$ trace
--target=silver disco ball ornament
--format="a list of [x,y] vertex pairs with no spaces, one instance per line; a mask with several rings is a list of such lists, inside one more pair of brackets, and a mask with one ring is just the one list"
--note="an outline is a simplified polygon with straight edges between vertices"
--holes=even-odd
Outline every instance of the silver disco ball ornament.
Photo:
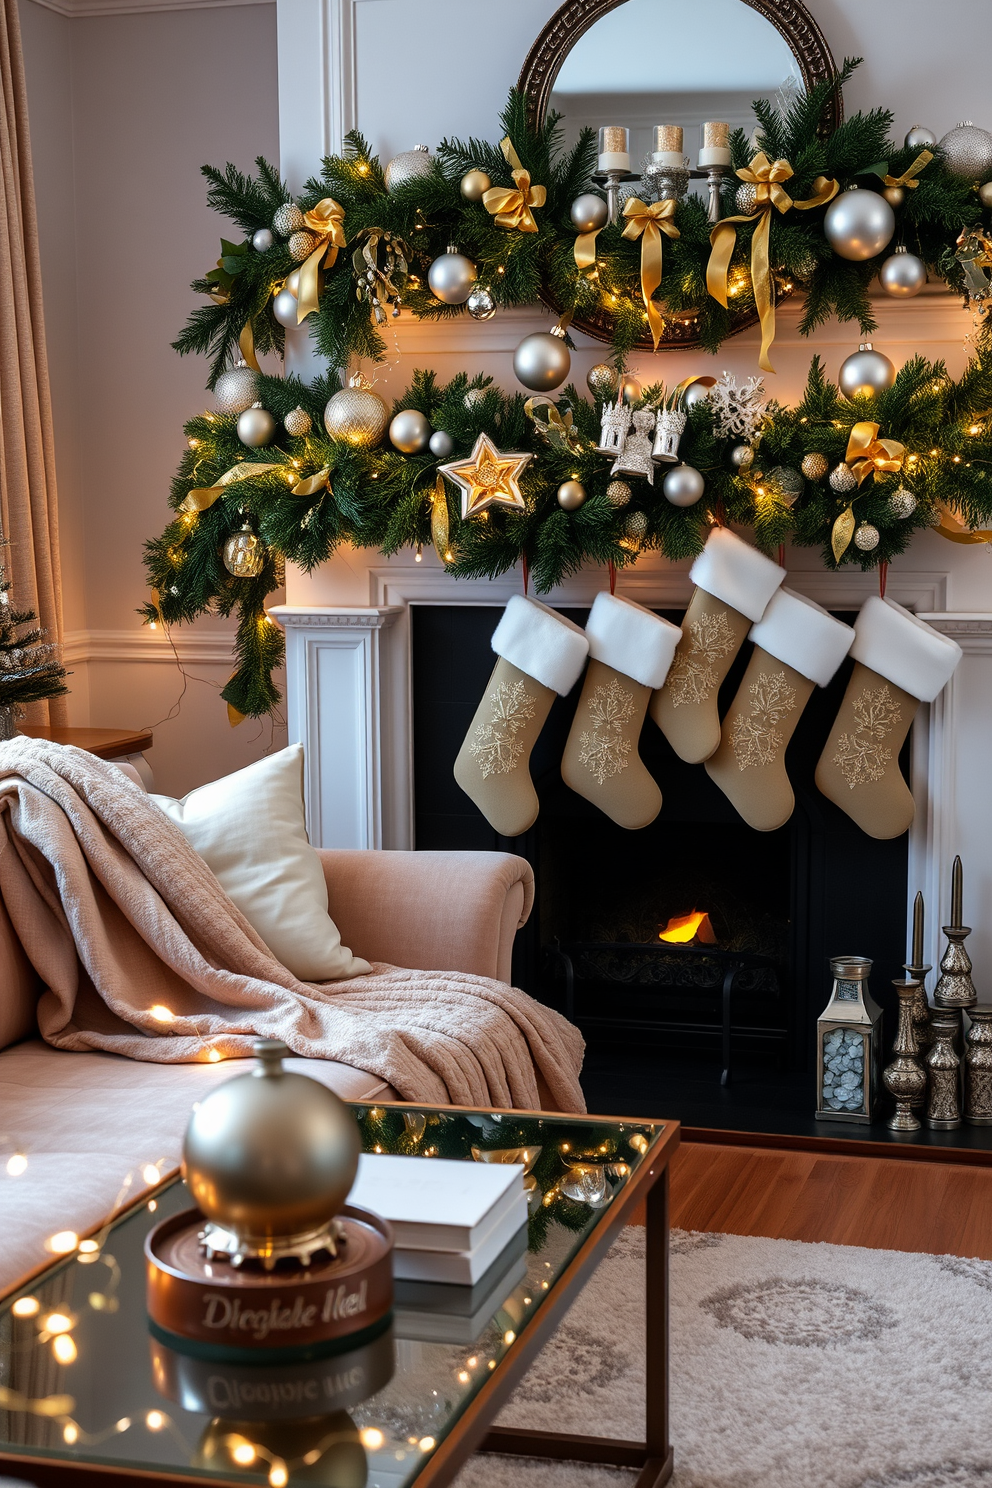
[[562,509],[570,512],[579,509],[586,501],[587,493],[583,484],[578,479],[569,479],[559,486],[557,492],[557,502]]
[[861,550],[867,552],[874,550],[879,545],[880,537],[878,529],[870,523],[862,523],[857,529],[854,535],[855,545]]
[[392,419],[389,426],[389,438],[394,447],[403,453],[412,455],[421,453],[428,448],[432,430],[429,420],[419,410],[408,409],[399,411]]
[[570,209],[570,220],[579,233],[587,233],[600,230],[606,225],[609,215],[607,203],[602,197],[594,193],[583,193],[572,202]]
[[292,233],[288,245],[289,251],[294,260],[301,263],[309,257],[316,247],[319,241],[316,235],[305,229]]
[[833,199],[827,209],[824,219],[824,232],[833,249],[839,256],[852,261],[863,261],[876,256],[887,246],[895,230],[895,216],[892,207],[879,193],[855,187],[847,190]]
[[913,514],[917,507],[917,497],[905,487],[901,487],[889,497],[888,506],[890,513],[900,520],[905,520]]
[[265,561],[265,546],[247,523],[240,530],[229,537],[224,544],[222,551],[222,560],[227,571],[234,577],[251,579],[257,577],[262,571]]
[[841,393],[847,398],[875,396],[892,386],[896,375],[895,367],[890,359],[874,349],[871,342],[865,342],[860,345],[859,350],[845,359],[840,368],[838,381]]
[[681,464],[676,466],[665,475],[662,485],[663,495],[673,506],[686,507],[694,505],[703,495],[705,484],[702,474],[692,466]]
[[898,298],[911,298],[920,293],[927,281],[926,267],[922,260],[914,254],[910,254],[905,246],[901,245],[894,250],[892,255],[883,262],[879,276],[882,286],[890,296]]
[[755,209],[757,197],[754,183],[743,182],[737,189],[735,195],[735,205],[738,213],[749,216]]
[[248,368],[244,361],[239,361],[237,365],[221,374],[218,378],[214,390],[214,395],[219,411],[232,415],[241,413],[252,406],[258,395],[258,373]]
[[570,354],[562,336],[549,332],[536,332],[524,338],[515,350],[513,361],[514,374],[523,385],[533,391],[546,393],[559,387],[567,378],[570,368]]
[[464,199],[473,202],[481,201],[486,191],[491,189],[492,182],[488,174],[480,168],[473,168],[464,174],[460,183],[460,192]]
[[976,182],[983,180],[992,174],[992,134],[968,121],[963,121],[939,140],[939,148],[943,153],[945,167],[956,177]]
[[446,459],[452,454],[454,447],[454,442],[450,434],[443,430],[437,430],[430,436],[429,445],[430,452],[439,459]]
[[810,481],[820,480],[828,473],[829,463],[825,455],[818,452],[811,452],[804,457],[801,464],[801,474]]
[[297,327],[299,305],[297,296],[293,294],[286,284],[274,297],[272,303],[272,312],[278,323],[287,328]]
[[429,173],[431,166],[431,158],[427,145],[417,144],[410,150],[402,152],[391,159],[385,168],[384,179],[387,191],[392,191]]
[[252,244],[256,251],[263,253],[267,251],[273,247],[275,240],[274,235],[269,228],[260,228],[252,235]]
[[468,299],[477,278],[477,269],[472,260],[460,253],[454,245],[449,245],[447,251],[432,262],[428,274],[429,287],[437,299],[447,304],[464,304]]
[[389,418],[386,404],[372,389],[370,384],[359,373],[350,378],[349,386],[334,394],[325,406],[324,423],[329,436],[358,448],[367,448],[378,444],[386,430]]
[[301,407],[297,406],[286,415],[283,421],[287,433],[294,437],[302,437],[309,433],[312,426],[312,420],[310,414]]
[[466,306],[469,314],[478,321],[487,321],[495,317],[497,306],[489,288],[477,284],[468,295]]
[[936,136],[931,130],[917,124],[913,124],[904,139],[905,148],[919,151],[933,147],[936,143]]
[[616,397],[619,387],[619,373],[614,365],[605,362],[594,365],[587,374],[586,380],[589,391],[598,401],[604,402],[613,401]]
[[305,224],[304,216],[300,208],[293,203],[285,203],[277,209],[273,219],[272,226],[275,232],[284,237],[288,237],[293,233],[304,228]]
[[609,483],[606,492],[606,496],[610,505],[616,509],[622,508],[629,504],[632,496],[632,489],[625,481],[614,480]]
[[856,488],[857,479],[847,462],[840,462],[829,475],[829,485],[836,493],[844,495]]
[[732,449],[730,457],[733,465],[739,469],[746,469],[752,465],[754,458],[754,450],[749,446],[745,444],[739,444]]
[[237,423],[237,435],[242,444],[252,448],[267,446],[275,436],[277,426],[274,417],[257,402],[240,414]]

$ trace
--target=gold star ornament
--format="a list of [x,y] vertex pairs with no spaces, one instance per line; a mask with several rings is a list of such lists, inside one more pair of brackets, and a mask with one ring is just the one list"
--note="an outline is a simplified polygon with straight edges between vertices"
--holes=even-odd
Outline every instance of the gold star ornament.
[[525,503],[518,484],[519,476],[532,457],[529,453],[501,454],[487,435],[483,432],[477,439],[470,457],[438,466],[439,470],[461,489],[461,515],[463,520],[481,513],[493,506],[522,513],[525,509]]

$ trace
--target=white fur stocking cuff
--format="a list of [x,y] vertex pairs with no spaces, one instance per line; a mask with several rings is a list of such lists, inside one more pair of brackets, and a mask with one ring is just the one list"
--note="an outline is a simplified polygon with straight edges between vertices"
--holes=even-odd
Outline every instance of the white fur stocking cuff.
[[854,640],[854,630],[805,597],[783,586],[772,598],[761,620],[751,628],[749,635],[754,644],[821,687],[827,685],[848,653]]
[[925,702],[932,702],[952,675],[962,655],[961,647],[952,639],[942,634],[892,600],[873,596],[864,603],[855,624],[855,639],[851,649],[852,657],[911,695]]
[[652,689],[659,689],[664,683],[682,634],[680,628],[634,602],[601,591],[595,599],[586,628],[592,658]]
[[783,582],[785,571],[777,564],[724,527],[713,527],[703,551],[694,561],[690,573],[693,584],[755,622],[760,620],[772,596]]
[[584,631],[556,611],[534,599],[517,595],[511,598],[493,635],[491,645],[496,654],[543,685],[564,696],[570,691],[580,676],[588,654],[589,644]]

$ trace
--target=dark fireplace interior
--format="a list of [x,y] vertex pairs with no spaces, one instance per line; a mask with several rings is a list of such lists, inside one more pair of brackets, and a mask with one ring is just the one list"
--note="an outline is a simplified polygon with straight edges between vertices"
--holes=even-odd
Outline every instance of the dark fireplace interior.
[[[531,861],[537,882],[536,910],[517,941],[515,984],[573,1017],[587,1037],[587,1097],[613,1110],[686,1117],[671,1102],[682,1088],[699,1125],[733,1125],[728,1102],[747,1103],[759,1088],[763,1104],[812,1111],[815,1022],[830,993],[829,956],[863,954],[875,961],[871,988],[894,1032],[895,997],[890,985],[906,957],[907,837],[881,843],[866,836],[813,786],[815,766],[848,679],[849,663],[827,688],[814,691],[786,755],[797,806],[789,824],[762,834],[748,827],[702,768],[681,762],[649,717],[641,737],[641,756],[661,788],[665,804],[655,822],[641,831],[625,831],[564,785],[558,769],[578,694],[556,701],[530,762],[542,809],[534,827],[519,839],[500,838],[454,782],[451,769],[494,665],[490,642],[501,608],[421,606],[413,609],[413,674],[416,847],[513,850]],[[747,644],[720,692],[721,713],[731,701],[747,663]],[[695,914],[707,917],[689,945],[677,942],[696,926],[672,924]],[[589,612],[571,608],[562,612],[581,626]],[[908,743],[899,763],[908,772]]]

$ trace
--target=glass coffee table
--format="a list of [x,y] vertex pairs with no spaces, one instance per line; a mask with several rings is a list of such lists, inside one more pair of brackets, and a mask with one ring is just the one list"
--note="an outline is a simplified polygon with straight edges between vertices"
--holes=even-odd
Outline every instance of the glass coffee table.
[[[397,1281],[393,1319],[375,1336],[361,1336],[338,1352],[245,1364],[153,1332],[145,1308],[144,1238],[159,1221],[191,1204],[184,1183],[175,1175],[0,1302],[0,1472],[44,1488],[127,1488],[150,1484],[324,1484],[340,1488],[424,1488],[449,1483],[474,1450],[611,1464],[641,1469],[637,1488],[660,1488],[672,1474],[668,1430],[668,1168],[679,1141],[679,1124],[392,1104],[354,1107],[365,1150],[525,1164],[530,1222],[474,1288]],[[492,1426],[495,1418],[617,1235],[640,1208],[646,1224],[646,1441],[636,1442]]]

